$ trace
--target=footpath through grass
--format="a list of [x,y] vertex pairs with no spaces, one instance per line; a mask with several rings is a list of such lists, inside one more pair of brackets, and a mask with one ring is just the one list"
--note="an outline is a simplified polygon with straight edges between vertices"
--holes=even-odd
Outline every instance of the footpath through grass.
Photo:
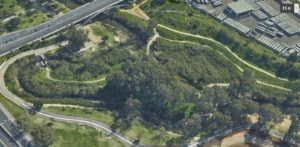
[[214,42],[207,39],[204,39],[196,37],[186,35],[177,33],[160,26],[158,26],[157,30],[162,37],[175,40],[179,40],[183,41],[185,40],[193,42],[196,42],[202,45],[205,45],[210,46],[210,47],[219,51],[229,58],[230,60],[239,66],[243,68],[250,68],[254,70],[255,71],[255,75],[257,79],[265,82],[271,84],[283,87],[289,88],[291,87],[291,83],[288,81],[282,80],[271,76],[254,69],[242,62],[224,47],[224,46],[217,44]]
[[40,118],[29,114],[24,110],[11,102],[5,98],[0,94],[0,102],[12,115],[17,121],[21,121],[26,122],[27,126],[25,130],[29,134],[33,128],[39,126],[50,125],[54,132],[54,143],[50,147],[60,147],[64,146],[81,147],[85,146],[92,147],[99,147],[101,146],[106,147],[110,146],[117,147],[123,147],[124,145],[118,141],[113,138],[102,133],[102,132],[90,127],[82,126],[75,124],[71,124],[56,122],[49,119]]
[[53,113],[57,114],[61,114],[71,116],[81,116],[86,118],[90,118],[91,119],[100,121],[108,125],[112,125],[115,119],[114,118],[112,115],[112,112],[108,111],[103,111],[105,110],[99,111],[95,109],[82,109],[78,108],[62,107],[55,107],[49,106],[51,107],[44,107],[43,109],[44,111]]
[[[130,138],[135,140],[139,140],[141,145],[165,146],[168,140],[172,139],[173,138],[179,137],[180,135],[165,131],[159,128],[153,128],[153,126],[147,125],[139,121],[134,121],[130,123],[130,127],[125,129],[121,129],[121,133]],[[106,123],[108,125],[112,125],[115,119],[111,112],[107,111],[105,112],[101,112],[94,109],[84,109],[76,108],[64,107],[60,108],[54,107],[49,107],[47,108],[43,108],[44,111],[51,112],[58,114],[64,115],[75,116],[86,118],[93,119]]]

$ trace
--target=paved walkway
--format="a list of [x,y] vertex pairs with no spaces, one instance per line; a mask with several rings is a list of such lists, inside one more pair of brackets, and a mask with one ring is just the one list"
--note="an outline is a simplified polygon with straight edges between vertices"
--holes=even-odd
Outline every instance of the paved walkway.
[[[23,108],[28,111],[28,110],[32,111],[31,106],[32,108],[32,104],[25,101],[21,98],[14,94],[8,90],[5,84],[4,77],[5,73],[9,66],[19,59],[23,58],[24,57],[36,54],[43,54],[49,51],[57,49],[60,45],[64,45],[67,43],[63,42],[65,43],[53,45],[48,47],[42,48],[21,53],[11,58],[0,66],[0,91],[3,96],[17,105]],[[118,133],[113,132],[111,128],[103,123],[98,121],[93,120],[79,117],[74,117],[55,114],[41,111],[42,112],[36,112],[36,115],[40,117],[48,118],[53,119],[57,121],[68,123],[74,123],[82,125],[84,125],[100,129],[111,135],[127,146],[135,146],[129,138],[125,137]]]

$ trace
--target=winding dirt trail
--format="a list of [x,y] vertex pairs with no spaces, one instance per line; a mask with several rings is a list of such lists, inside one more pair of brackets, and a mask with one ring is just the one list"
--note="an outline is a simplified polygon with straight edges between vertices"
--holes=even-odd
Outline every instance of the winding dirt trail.
[[[182,40],[174,40],[163,37],[160,36],[158,32],[154,29],[155,32],[153,33],[155,34],[152,38],[148,43],[147,48],[147,55],[149,54],[151,45],[159,38],[160,38],[173,42],[185,43],[198,44],[199,46],[199,43],[190,41]],[[290,89],[276,85],[271,84],[258,80],[256,80],[257,84],[259,84],[270,87],[286,91],[291,91],[291,89]],[[215,87],[213,86],[222,87],[228,87],[229,85],[229,83],[212,83],[206,86],[209,87]],[[238,69],[239,70],[242,72],[245,70],[238,65],[233,62],[232,62]],[[227,56],[222,53],[218,51],[218,52],[226,58],[228,58]],[[204,45],[206,47],[211,48],[211,47]],[[234,54],[233,52],[230,53]],[[244,61],[244,62],[248,63],[245,61]],[[236,54],[235,56],[237,56]],[[230,60],[229,58],[228,60]],[[258,68],[257,66],[256,68]]]
[[66,80],[62,80],[53,78],[50,73],[50,69],[48,68],[46,68],[46,77],[50,80],[57,82],[73,83],[86,84],[91,84],[101,82],[106,80],[106,79],[105,77],[100,79],[87,81],[83,81],[69,80],[70,81]]
[[153,30],[154,34],[153,37],[151,37],[147,44],[146,51],[146,55],[149,55],[150,53],[150,49],[152,45],[160,36],[155,27]]
[[232,52],[230,48],[223,44],[211,38],[206,37],[199,35],[192,34],[180,31],[166,26],[161,24],[157,24],[159,25],[157,26],[171,31],[176,33],[184,35],[193,37],[203,39],[210,41],[211,41],[226,48],[227,51],[231,53],[234,57],[244,64],[245,64],[250,67],[269,76],[283,81],[288,81],[288,79],[284,78],[277,77],[277,76],[267,71],[253,65],[247,62],[242,59],[237,55],[233,52]]

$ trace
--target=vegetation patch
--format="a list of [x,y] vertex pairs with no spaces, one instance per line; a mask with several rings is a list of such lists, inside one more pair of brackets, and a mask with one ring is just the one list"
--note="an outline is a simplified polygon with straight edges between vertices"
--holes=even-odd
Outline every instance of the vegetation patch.
[[[227,46],[240,57],[247,61],[271,72],[276,73],[276,75],[292,79],[298,79],[300,75],[299,69],[299,61],[291,63],[294,66],[287,66],[286,59],[278,55],[269,49],[257,43],[254,39],[248,38],[240,34],[235,30],[224,25],[213,18],[203,13],[196,10],[189,6],[183,1],[175,2],[171,0],[160,1],[156,0],[149,0],[146,4],[142,5],[142,9],[158,24],[162,24],[174,28],[174,29],[195,34],[199,34],[207,37],[212,38],[221,42]],[[275,72],[281,68],[285,68],[287,73],[281,73]]]
[[[252,68],[242,62],[238,59],[223,46],[215,43],[206,39],[203,39],[189,36],[176,33],[170,30],[158,26],[158,28],[157,30],[162,37],[165,37],[171,39],[185,41],[189,41],[199,43],[199,44],[208,46],[222,53],[234,63],[243,68],[243,69],[248,68]],[[262,73],[259,71],[254,70],[255,74],[255,75],[259,80],[268,82],[268,83],[284,87],[290,87],[292,84],[290,82],[278,79],[265,74],[266,73]]]
[[9,101],[0,94],[0,101],[2,105],[4,105],[17,121],[22,129],[24,129],[27,133],[31,134],[34,129],[39,128],[43,130],[47,126],[47,130],[52,132],[50,137],[44,139],[53,140],[53,142],[49,145],[54,147],[67,146],[78,146],[78,147],[87,145],[91,147],[96,147],[104,145],[110,146],[123,147],[124,145],[110,136],[101,132],[97,131],[93,128],[72,124],[68,124],[56,122],[48,119],[40,118],[31,115],[26,112],[21,108]]

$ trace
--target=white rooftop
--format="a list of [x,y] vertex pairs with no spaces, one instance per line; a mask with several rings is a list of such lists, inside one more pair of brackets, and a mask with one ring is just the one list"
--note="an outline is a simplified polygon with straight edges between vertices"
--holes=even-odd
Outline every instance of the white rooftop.
[[228,4],[228,7],[232,10],[237,14],[241,14],[246,12],[251,11],[253,10],[252,6],[247,2],[244,0],[239,0],[236,2],[232,2]]

